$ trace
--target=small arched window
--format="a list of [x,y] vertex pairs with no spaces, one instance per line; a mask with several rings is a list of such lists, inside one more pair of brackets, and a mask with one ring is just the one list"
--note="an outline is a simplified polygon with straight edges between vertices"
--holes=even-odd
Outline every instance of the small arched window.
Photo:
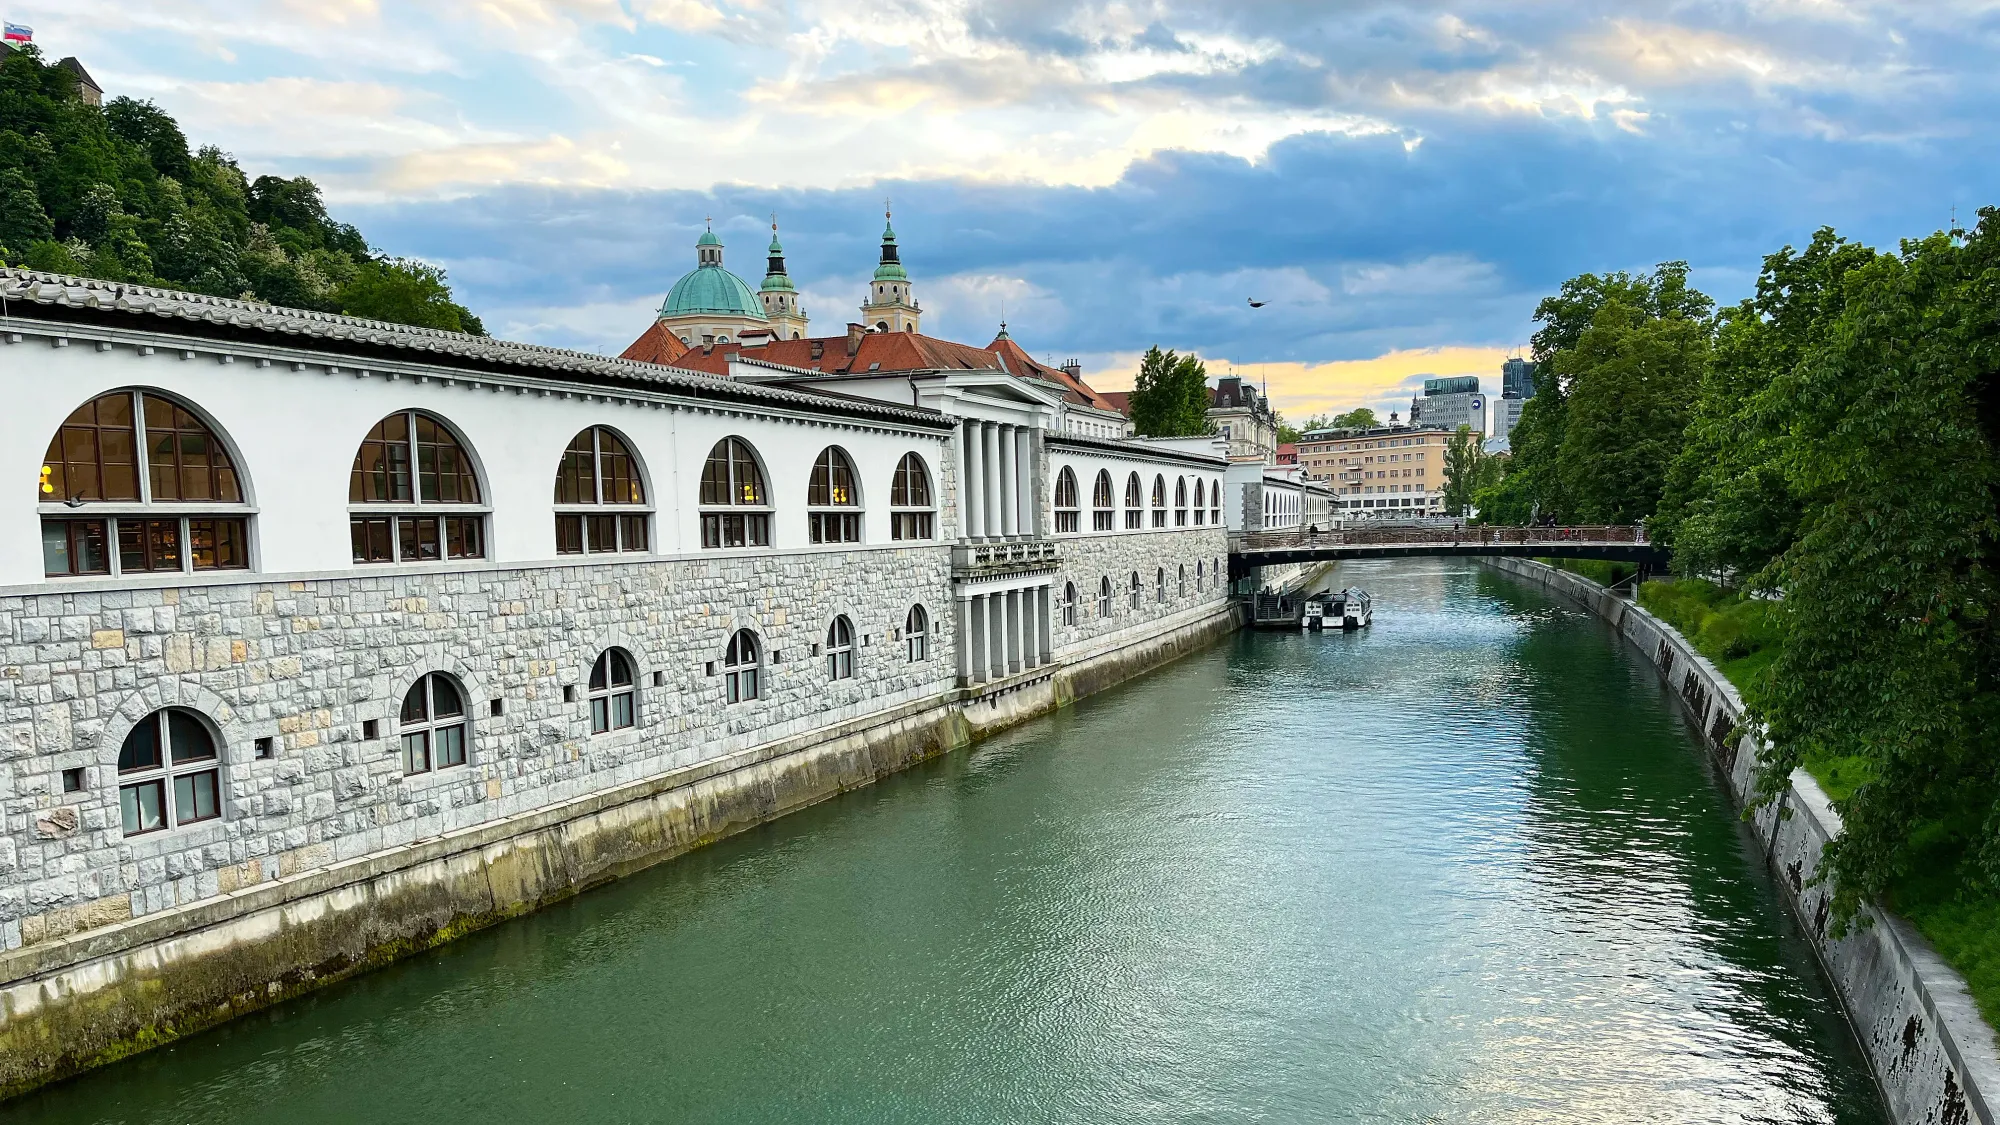
[[849,457],[838,447],[828,446],[816,459],[809,480],[807,499],[810,541],[814,543],[855,543],[861,540],[861,517],[856,476]]
[[1139,573],[1135,571],[1130,574],[1128,597],[1129,609],[1136,610],[1141,609],[1142,597],[1142,581]]
[[1096,476],[1093,488],[1093,531],[1109,531],[1114,529],[1114,501],[1113,488],[1110,475],[1107,470],[1100,470]]
[[[593,426],[577,434],[566,448],[560,462],[554,490],[556,541],[558,554],[647,551],[650,545],[650,516],[641,511],[629,511],[645,505],[646,498],[637,463],[621,437],[605,427]],[[626,513],[613,514],[602,511],[607,505],[628,508]]]
[[704,465],[700,490],[702,545],[706,549],[770,546],[770,504],[764,477],[751,446],[740,438],[730,437],[715,444]]
[[1188,594],[1187,570],[1184,564],[1180,564],[1178,568],[1178,597],[1185,598]]
[[732,704],[759,698],[760,682],[760,648],[757,636],[751,630],[741,629],[732,635],[726,648],[723,663],[726,702]]
[[1167,600],[1167,581],[1165,567],[1161,567],[1156,570],[1155,599],[1157,603],[1164,604]]
[[1097,616],[1101,619],[1110,617],[1112,612],[1112,602],[1113,594],[1111,581],[1108,576],[1103,576],[1100,581],[1097,609]]
[[1059,472],[1056,483],[1054,501],[1056,533],[1077,533],[1080,529],[1079,497],[1076,478],[1070,468],[1066,466]]
[[913,605],[906,616],[906,622],[904,627],[908,659],[912,663],[924,661],[929,658],[929,620],[927,612],[921,605]]
[[849,679],[854,676],[854,651],[853,630],[848,618],[843,615],[833,618],[826,635],[825,652],[829,677],[834,680]]
[[1174,493],[1174,526],[1187,526],[1189,520],[1188,511],[1188,489],[1186,477],[1177,477]]
[[1167,527],[1167,499],[1166,486],[1163,475],[1156,475],[1151,492],[1151,503],[1152,513],[1151,526],[1155,528]]
[[[245,569],[249,566],[248,516],[228,514],[244,509],[244,495],[235,465],[214,431],[186,406],[153,392],[122,390],[104,394],[77,408],[62,424],[45,453],[37,495],[43,514],[41,529],[45,574],[51,577]],[[77,511],[93,503],[117,503],[126,509],[116,517],[78,518]]]
[[891,498],[892,540],[928,540],[934,536],[934,502],[927,468],[922,458],[915,452],[905,454],[899,462],[892,481]]
[[635,727],[636,721],[636,669],[630,656],[623,649],[611,648],[601,654],[593,667],[588,685],[591,733],[596,734]]
[[1124,497],[1124,527],[1129,531],[1143,528],[1143,508],[1142,487],[1139,475],[1135,472],[1128,475]]
[[469,717],[463,692],[452,678],[442,673],[429,673],[419,678],[406,695],[402,705],[399,725],[404,773],[410,775],[464,765],[467,760]]
[[1074,582],[1066,582],[1062,597],[1062,624],[1068,628],[1077,625],[1078,603],[1078,593]]
[[447,426],[427,414],[404,410],[378,422],[362,440],[350,474],[350,511],[352,560],[357,563],[401,563],[485,557],[484,516],[476,510],[481,502],[480,488],[469,451]]
[[194,712],[179,708],[166,708],[151,713],[131,729],[121,746],[118,763],[123,831],[127,837],[220,817],[219,755],[217,743],[204,720]]
[[1198,593],[1205,590],[1205,561],[1198,559],[1196,573],[1196,584],[1195,588]]

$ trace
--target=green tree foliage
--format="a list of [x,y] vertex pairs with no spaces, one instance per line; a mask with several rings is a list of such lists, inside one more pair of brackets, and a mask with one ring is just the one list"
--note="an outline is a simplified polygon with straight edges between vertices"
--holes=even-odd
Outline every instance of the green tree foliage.
[[41,269],[479,333],[479,320],[452,299],[443,271],[419,262],[373,254],[357,229],[329,217],[318,189],[309,179],[262,176],[250,183],[232,158],[212,146],[193,151],[174,119],[152,103],[117,97],[98,109],[77,97],[75,76],[26,47],[0,57],[0,260]]
[[1461,424],[1447,441],[1444,453],[1443,471],[1445,480],[1442,496],[1447,513],[1454,516],[1467,516],[1475,506],[1475,496],[1483,489],[1489,489],[1499,479],[1500,469],[1496,459],[1485,454],[1482,437],[1467,425]]
[[1331,420],[1330,428],[1351,429],[1364,429],[1377,427],[1381,424],[1374,411],[1367,407],[1361,407],[1338,415]]
[[1333,423],[1324,413],[1311,416],[1302,423],[1295,426],[1285,421],[1282,415],[1278,415],[1278,442],[1283,443],[1294,443],[1300,440],[1305,434],[1333,427]]
[[1142,436],[1164,437],[1201,435],[1212,432],[1207,416],[1209,401],[1205,367],[1198,357],[1162,350],[1156,345],[1145,353],[1129,402],[1136,432]]

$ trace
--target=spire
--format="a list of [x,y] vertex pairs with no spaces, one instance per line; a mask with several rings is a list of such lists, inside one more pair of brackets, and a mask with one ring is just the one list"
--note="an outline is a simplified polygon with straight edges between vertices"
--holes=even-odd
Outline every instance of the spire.
[[1000,322],[999,331],[995,341],[1006,340],[1011,338],[1008,333],[1006,320],[1002,319]]
[[772,237],[767,253],[767,271],[759,291],[794,291],[794,285],[788,275],[783,249],[778,236],[778,227],[775,214],[773,214],[771,223]]
[[712,231],[712,219],[705,216],[705,228],[703,233],[698,239],[696,245],[699,266],[721,267],[723,244],[719,237]]
[[885,199],[885,227],[882,239],[880,261],[874,275],[875,280],[881,281],[892,280],[908,280],[908,276],[900,261],[897,240],[892,224],[892,210]]

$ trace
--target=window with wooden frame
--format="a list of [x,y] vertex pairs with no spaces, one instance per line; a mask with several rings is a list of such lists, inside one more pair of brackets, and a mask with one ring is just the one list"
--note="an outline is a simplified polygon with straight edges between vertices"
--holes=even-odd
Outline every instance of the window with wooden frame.
[[1110,475],[1107,470],[1100,470],[1095,479],[1093,487],[1093,531],[1113,531],[1115,517],[1113,488]]
[[726,702],[731,704],[757,699],[760,695],[760,675],[761,665],[759,641],[755,633],[746,628],[732,634],[725,651],[723,669]]
[[924,461],[916,452],[909,452],[900,459],[893,477],[890,500],[892,540],[928,540],[934,537],[934,500],[928,471]]
[[1151,526],[1155,528],[1163,528],[1167,526],[1167,498],[1166,487],[1163,475],[1156,475],[1151,492],[1151,505],[1152,511]]
[[1076,479],[1070,468],[1066,466],[1060,472],[1056,481],[1054,503],[1055,532],[1060,533],[1077,533],[1080,529],[1079,499]]
[[591,734],[601,734],[616,730],[633,728],[636,724],[637,679],[635,663],[623,649],[611,648],[601,654],[595,663],[588,682],[588,700]]
[[635,553],[651,550],[650,513],[645,510],[646,494],[636,460],[620,436],[605,427],[593,426],[577,434],[566,448],[560,461],[554,489],[556,544],[558,554]]
[[356,564],[411,563],[485,558],[485,510],[473,461],[463,442],[441,421],[423,412],[402,411],[382,419],[364,437],[351,469],[349,497],[352,559]]
[[1124,494],[1124,527],[1129,531],[1143,528],[1143,509],[1142,486],[1137,472],[1129,474]]
[[856,475],[849,457],[838,447],[828,446],[816,459],[810,475],[807,493],[809,541],[813,543],[857,543],[861,541],[861,514]]
[[218,743],[203,717],[183,708],[165,708],[151,713],[131,729],[120,747],[118,775],[123,833],[128,837],[221,817]]
[[453,678],[443,673],[432,672],[421,676],[406,694],[399,716],[403,773],[409,776],[465,765],[468,761],[469,713],[463,690]]
[[249,569],[250,563],[250,516],[237,468],[217,433],[187,406],[155,392],[127,389],[103,394],[77,408],[64,422],[46,450],[38,491],[44,571],[50,577],[139,575]]
[[1186,477],[1177,477],[1174,495],[1174,526],[1188,526],[1188,493]]
[[702,547],[709,549],[770,546],[770,503],[761,468],[750,445],[738,437],[728,437],[717,443],[705,462],[700,489]]

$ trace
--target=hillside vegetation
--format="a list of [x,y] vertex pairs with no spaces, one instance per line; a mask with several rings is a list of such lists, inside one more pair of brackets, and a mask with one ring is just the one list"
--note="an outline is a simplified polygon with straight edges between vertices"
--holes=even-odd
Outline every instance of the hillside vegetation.
[[358,229],[329,216],[317,185],[305,177],[260,176],[251,182],[229,155],[210,145],[193,151],[175,120],[151,102],[116,96],[98,108],[83,103],[71,72],[44,62],[32,45],[0,56],[0,262],[37,269],[152,285],[484,335],[479,319],[454,300],[442,268],[373,251]]

